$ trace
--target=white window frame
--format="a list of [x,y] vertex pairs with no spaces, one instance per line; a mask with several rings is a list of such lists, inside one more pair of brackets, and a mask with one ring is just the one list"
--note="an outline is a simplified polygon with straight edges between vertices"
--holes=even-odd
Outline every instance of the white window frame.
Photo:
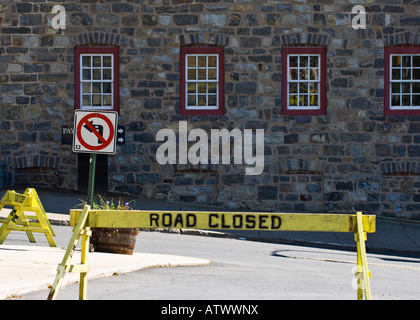
[[[321,110],[321,98],[320,100],[321,92],[321,54],[287,54],[287,72],[288,76],[287,87],[287,108],[290,110]],[[304,67],[300,67],[300,61],[302,56],[304,57],[308,57],[308,66]],[[308,89],[306,93],[300,93],[300,84],[304,83],[308,83]],[[297,67],[290,67],[290,61],[291,57],[297,57],[298,63]],[[317,89],[316,94],[311,94],[310,91],[310,83],[317,83]],[[310,73],[311,69],[317,70],[318,79],[312,80],[310,78]],[[310,57],[317,57],[317,67],[310,67]],[[307,70],[308,78],[310,79],[300,79],[300,70]],[[308,105],[304,105],[300,106],[300,98],[305,96],[309,97],[308,98]],[[297,93],[290,93],[290,85],[297,82]],[[290,105],[290,96],[297,96],[297,106],[293,105]],[[290,76],[292,69],[297,71],[298,79],[293,80]],[[310,105],[311,96],[317,96],[317,105]]]
[[[396,53],[389,55],[389,98],[389,106],[390,110],[420,110],[420,91],[413,93],[413,84],[419,83],[419,90],[420,88],[420,67],[413,67],[413,57],[420,57],[420,54],[412,54]],[[397,57],[401,57],[400,66],[398,67],[393,66],[393,57]],[[403,66],[403,57],[410,57],[410,67]],[[404,95],[410,97],[410,105],[402,105]],[[393,70],[400,70],[400,79],[393,79]],[[410,70],[410,79],[403,79],[403,70]],[[419,97],[419,105],[413,105],[413,94],[417,94]],[[400,96],[400,101],[399,105],[393,105],[393,96]],[[398,93],[393,93],[393,85],[398,83],[400,84],[400,89]],[[419,79],[413,79],[413,70],[418,70],[419,75]],[[404,84],[408,84],[411,92],[403,92],[403,88]]]
[[[187,110],[219,110],[219,67],[220,63],[219,61],[220,57],[219,54],[186,54],[185,57],[185,100],[186,103],[185,108]],[[206,69],[206,79],[198,79],[198,69]],[[206,57],[206,66],[201,68],[198,64],[199,57]],[[196,61],[196,65],[192,67],[188,67],[188,61],[190,57],[195,57]],[[209,57],[216,57],[216,67],[209,67]],[[209,88],[207,84],[214,83],[216,88],[216,93],[209,93]],[[196,89],[194,94],[189,93],[189,84],[196,84]],[[204,106],[199,104],[199,96],[206,96],[206,103]],[[189,105],[189,96],[195,96],[196,105]],[[199,91],[199,83],[206,84],[206,89],[204,93]],[[209,70],[215,71],[216,79],[209,79]],[[195,79],[189,79],[189,71],[195,70]],[[214,105],[209,105],[209,96],[214,97],[216,104]]]
[[[102,110],[114,110],[114,55],[112,54],[82,53],[84,54],[80,54],[80,95],[80,109],[89,110],[99,109]],[[91,67],[83,67],[83,57],[91,57]],[[101,57],[101,67],[93,67],[93,57],[97,57]],[[93,105],[93,95],[101,96],[101,105]],[[103,83],[109,83],[111,88],[111,93],[103,93]],[[101,83],[101,92],[97,93],[93,92],[94,83]],[[94,80],[93,77],[94,70],[100,70],[101,74],[101,79],[97,80]],[[111,67],[104,67],[104,57],[111,57]],[[91,88],[89,93],[83,93],[83,84],[90,83]],[[84,105],[83,97],[88,95],[91,97],[90,100],[91,101],[90,105]],[[110,70],[111,79],[103,79],[104,70]],[[90,79],[83,79],[84,70],[90,70]],[[111,105],[104,105],[103,101],[105,96],[109,96]]]

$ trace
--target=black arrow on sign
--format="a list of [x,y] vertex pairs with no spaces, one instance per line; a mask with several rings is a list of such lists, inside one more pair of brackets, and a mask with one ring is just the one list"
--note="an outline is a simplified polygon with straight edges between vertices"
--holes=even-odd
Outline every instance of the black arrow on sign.
[[[90,121],[91,126],[99,133],[99,135],[103,137],[103,126],[101,125],[95,124],[94,126],[93,121]],[[83,127],[89,131],[89,132],[93,133],[93,132],[90,127],[86,124]],[[98,144],[102,144],[103,142],[98,137]]]

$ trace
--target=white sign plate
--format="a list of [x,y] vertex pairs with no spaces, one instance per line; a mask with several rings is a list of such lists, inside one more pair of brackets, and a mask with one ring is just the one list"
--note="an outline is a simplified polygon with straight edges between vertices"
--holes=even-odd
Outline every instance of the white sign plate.
[[76,110],[74,118],[74,125],[73,144],[72,148],[73,152],[109,154],[114,154],[116,150],[116,131],[118,120],[118,116],[117,112],[109,111],[96,111]]

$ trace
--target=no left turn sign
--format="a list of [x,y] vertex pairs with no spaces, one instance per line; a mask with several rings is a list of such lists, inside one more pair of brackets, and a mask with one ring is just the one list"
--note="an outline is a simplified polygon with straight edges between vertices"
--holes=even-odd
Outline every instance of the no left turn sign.
[[110,111],[96,111],[76,110],[74,119],[73,152],[110,154],[114,154],[116,147],[116,131],[118,116],[116,112]]

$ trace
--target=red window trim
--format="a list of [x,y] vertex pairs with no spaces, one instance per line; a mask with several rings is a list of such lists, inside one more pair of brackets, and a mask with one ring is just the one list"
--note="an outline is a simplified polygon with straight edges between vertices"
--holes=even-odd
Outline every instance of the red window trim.
[[[224,47],[181,47],[180,50],[180,115],[224,115],[224,105],[225,101],[224,96]],[[185,63],[185,58],[186,54],[219,54],[219,64],[218,77],[219,81],[218,86],[218,104],[219,108],[214,110],[196,110],[186,109],[186,92],[185,94],[186,86]]]
[[80,58],[81,54],[114,54],[114,65],[113,76],[114,80],[113,87],[113,107],[112,111],[115,111],[119,113],[119,105],[120,101],[119,96],[119,47],[95,46],[85,46],[83,47],[75,47],[74,54],[74,74],[75,78],[74,83],[75,89],[75,93],[74,97],[75,101],[75,110],[80,108]]
[[[283,47],[282,50],[282,115],[325,115],[326,113],[326,60],[327,48],[323,47]],[[287,56],[290,54],[320,54],[321,56],[320,63],[321,61],[320,72],[320,109],[310,110],[296,110],[288,109],[287,80],[288,82],[287,61]]]
[[410,110],[408,106],[407,109],[403,109],[393,110],[390,107],[390,54],[420,54],[420,46],[409,46],[411,47],[403,46],[399,46],[397,47],[385,47],[384,50],[384,114],[388,116],[397,115],[420,115],[420,110]]

